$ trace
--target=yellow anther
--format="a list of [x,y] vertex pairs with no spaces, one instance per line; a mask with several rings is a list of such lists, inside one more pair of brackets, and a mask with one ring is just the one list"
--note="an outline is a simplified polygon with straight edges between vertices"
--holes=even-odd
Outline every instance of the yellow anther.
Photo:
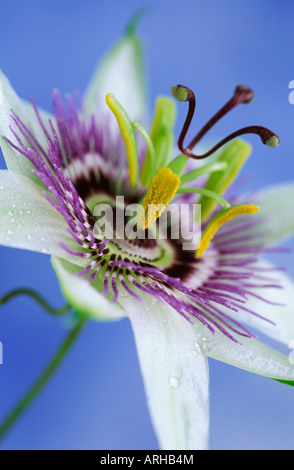
[[129,171],[129,175],[130,183],[132,187],[136,187],[138,179],[138,172],[139,168],[138,161],[138,155],[137,142],[136,137],[135,130],[127,114],[122,106],[110,92],[106,97],[106,102],[109,107],[115,116],[125,145],[128,161]]
[[143,229],[147,228],[159,218],[164,209],[168,206],[170,200],[174,197],[181,182],[178,176],[172,172],[169,168],[165,167],[158,170],[150,185],[145,198],[140,216],[140,224]]
[[221,210],[209,223],[203,233],[201,238],[201,242],[196,252],[196,257],[199,258],[201,257],[209,245],[215,234],[218,230],[224,223],[228,222],[237,216],[246,214],[250,215],[253,214],[259,210],[259,207],[252,204],[246,205],[239,205],[231,206],[230,208]]

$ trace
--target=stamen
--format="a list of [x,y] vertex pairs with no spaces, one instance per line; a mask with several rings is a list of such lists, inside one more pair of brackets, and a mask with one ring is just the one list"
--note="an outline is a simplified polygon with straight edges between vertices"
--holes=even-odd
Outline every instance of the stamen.
[[181,177],[186,168],[188,162],[188,158],[186,155],[182,154],[180,154],[171,161],[168,165],[169,168],[176,174],[180,177]]
[[193,193],[202,195],[212,199],[218,203],[225,209],[231,208],[230,207],[230,203],[219,194],[213,191],[203,188],[181,188],[176,192],[179,194]]
[[247,214],[253,214],[259,210],[259,207],[252,204],[247,205],[236,205],[220,211],[209,223],[203,232],[200,245],[197,250],[196,255],[197,258],[200,258],[206,250],[213,237],[217,231],[224,223],[228,222],[237,216]]
[[207,174],[211,174],[215,172],[219,172],[227,169],[228,165],[228,163],[224,161],[217,161],[215,162],[209,163],[187,173],[181,178],[181,184],[184,185],[202,176]]
[[[225,147],[214,164],[219,163],[226,163],[227,165],[226,169],[219,172],[211,173],[205,184],[205,189],[211,190],[219,194],[224,194],[233,181],[238,175],[242,167],[247,160],[251,152],[251,146],[247,143],[238,139],[232,142]],[[204,196],[198,201],[201,206],[201,216],[202,222],[207,221],[215,208],[215,204],[213,200]],[[200,169],[206,166],[205,164]]]
[[139,164],[138,163],[138,155],[137,142],[134,128],[127,114],[122,106],[110,92],[106,97],[106,102],[109,107],[115,116],[123,139],[125,144],[128,161],[129,169],[129,176],[130,182],[133,187],[136,187],[138,179]]
[[[155,175],[156,169],[156,154],[154,146],[151,138],[148,133],[141,124],[136,121],[135,120],[132,124],[135,129],[139,132],[144,139],[148,149],[149,162],[148,167],[148,175],[150,178],[151,181]],[[141,175],[141,180],[143,179]]]
[[178,176],[172,172],[169,168],[165,167],[159,170],[153,179],[148,190],[145,198],[143,202],[143,207],[141,212],[139,221],[140,225],[143,229],[147,228],[159,218],[164,209],[168,206],[170,200],[174,197],[181,182]]
[[[156,170],[167,165],[168,162],[174,148],[173,126],[175,121],[176,111],[174,101],[164,96],[157,98],[155,111],[153,120],[150,131],[150,136],[155,150],[156,158]],[[147,151],[143,164],[141,174],[141,181],[144,186],[146,186],[151,182],[152,178],[150,174],[150,151]]]
[[280,141],[277,135],[265,127],[257,126],[249,126],[234,132],[222,140],[206,153],[202,155],[197,155],[192,153],[192,150],[202,138],[211,128],[217,122],[226,114],[240,103],[248,103],[252,101],[253,97],[253,91],[248,87],[241,85],[237,86],[233,96],[208,122],[198,133],[185,149],[183,143],[193,118],[196,105],[196,99],[192,90],[185,86],[181,85],[178,85],[171,88],[172,95],[179,101],[188,101],[189,103],[188,113],[179,138],[178,141],[178,149],[184,154],[195,159],[203,159],[211,155],[226,143],[239,136],[246,134],[255,134],[259,135],[263,143],[271,147],[278,146]]

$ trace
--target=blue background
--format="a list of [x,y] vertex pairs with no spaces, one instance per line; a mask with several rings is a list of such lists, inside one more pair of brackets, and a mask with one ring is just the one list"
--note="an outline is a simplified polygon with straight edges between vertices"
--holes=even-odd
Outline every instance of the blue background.
[[[145,42],[149,77],[150,107],[159,93],[169,93],[170,86],[180,82],[191,86],[198,95],[197,125],[203,124],[231,95],[236,84],[245,83],[255,90],[255,102],[234,111],[210,135],[221,138],[241,126],[259,124],[273,129],[281,138],[281,147],[271,150],[262,145],[257,137],[248,138],[254,145],[254,154],[244,170],[250,177],[250,187],[260,187],[293,178],[294,132],[294,106],[288,103],[289,82],[294,79],[293,34],[294,1],[263,0],[147,1],[42,0],[14,1],[1,0],[0,64],[21,97],[28,98],[32,95],[40,106],[51,110],[51,91],[55,86],[64,92],[78,89],[83,92],[98,59],[119,37],[132,13],[140,6],[151,5],[151,11],[140,24],[139,31]],[[128,320],[112,324],[90,323],[59,371],[42,394],[5,440],[3,449],[157,449],[157,443],[148,414],[132,333]],[[256,376],[211,360],[211,449],[293,449],[294,395],[293,388]],[[32,301],[20,298],[1,309],[0,338],[4,347],[4,365],[0,365],[0,417],[8,410],[28,387],[51,356],[65,333],[66,325],[44,313]],[[14,287],[24,286],[36,288],[57,306],[64,302],[48,256],[0,247],[1,294]],[[294,275],[293,257],[275,255],[274,260],[288,266],[290,274]],[[177,128],[179,132],[184,110],[180,110]]]

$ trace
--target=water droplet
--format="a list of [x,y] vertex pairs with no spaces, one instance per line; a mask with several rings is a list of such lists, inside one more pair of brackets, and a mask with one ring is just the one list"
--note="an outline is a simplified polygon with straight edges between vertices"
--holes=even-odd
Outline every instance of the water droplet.
[[21,215],[25,214],[24,213],[21,209],[19,213],[21,214],[19,215]]
[[212,345],[209,343],[203,343],[203,346],[202,344],[201,349],[204,355],[205,353],[205,355],[212,349]]
[[41,241],[44,242],[47,240],[45,236],[41,236]]
[[210,340],[206,337],[200,334],[197,334],[197,338],[198,337],[196,344],[195,342],[195,355],[198,349],[199,352],[199,348],[202,354],[205,355],[212,349],[212,346]]
[[8,213],[8,214],[11,218],[14,214],[14,212],[10,210]]
[[174,377],[170,377],[169,380],[169,382],[172,388],[178,388],[179,384],[179,380],[178,378],[173,376]]
[[33,212],[31,210],[27,210],[27,214],[29,215]]
[[31,240],[32,238],[32,237],[29,233],[26,238],[28,239],[26,240]]

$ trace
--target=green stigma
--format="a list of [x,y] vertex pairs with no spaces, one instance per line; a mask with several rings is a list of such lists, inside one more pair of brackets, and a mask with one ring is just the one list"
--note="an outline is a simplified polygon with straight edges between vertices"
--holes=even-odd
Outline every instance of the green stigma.
[[186,86],[177,85],[171,87],[171,93],[174,98],[179,101],[187,101],[189,98],[189,92]]
[[280,141],[280,140],[277,135],[273,135],[266,140],[266,145],[270,147],[275,147],[279,145]]

